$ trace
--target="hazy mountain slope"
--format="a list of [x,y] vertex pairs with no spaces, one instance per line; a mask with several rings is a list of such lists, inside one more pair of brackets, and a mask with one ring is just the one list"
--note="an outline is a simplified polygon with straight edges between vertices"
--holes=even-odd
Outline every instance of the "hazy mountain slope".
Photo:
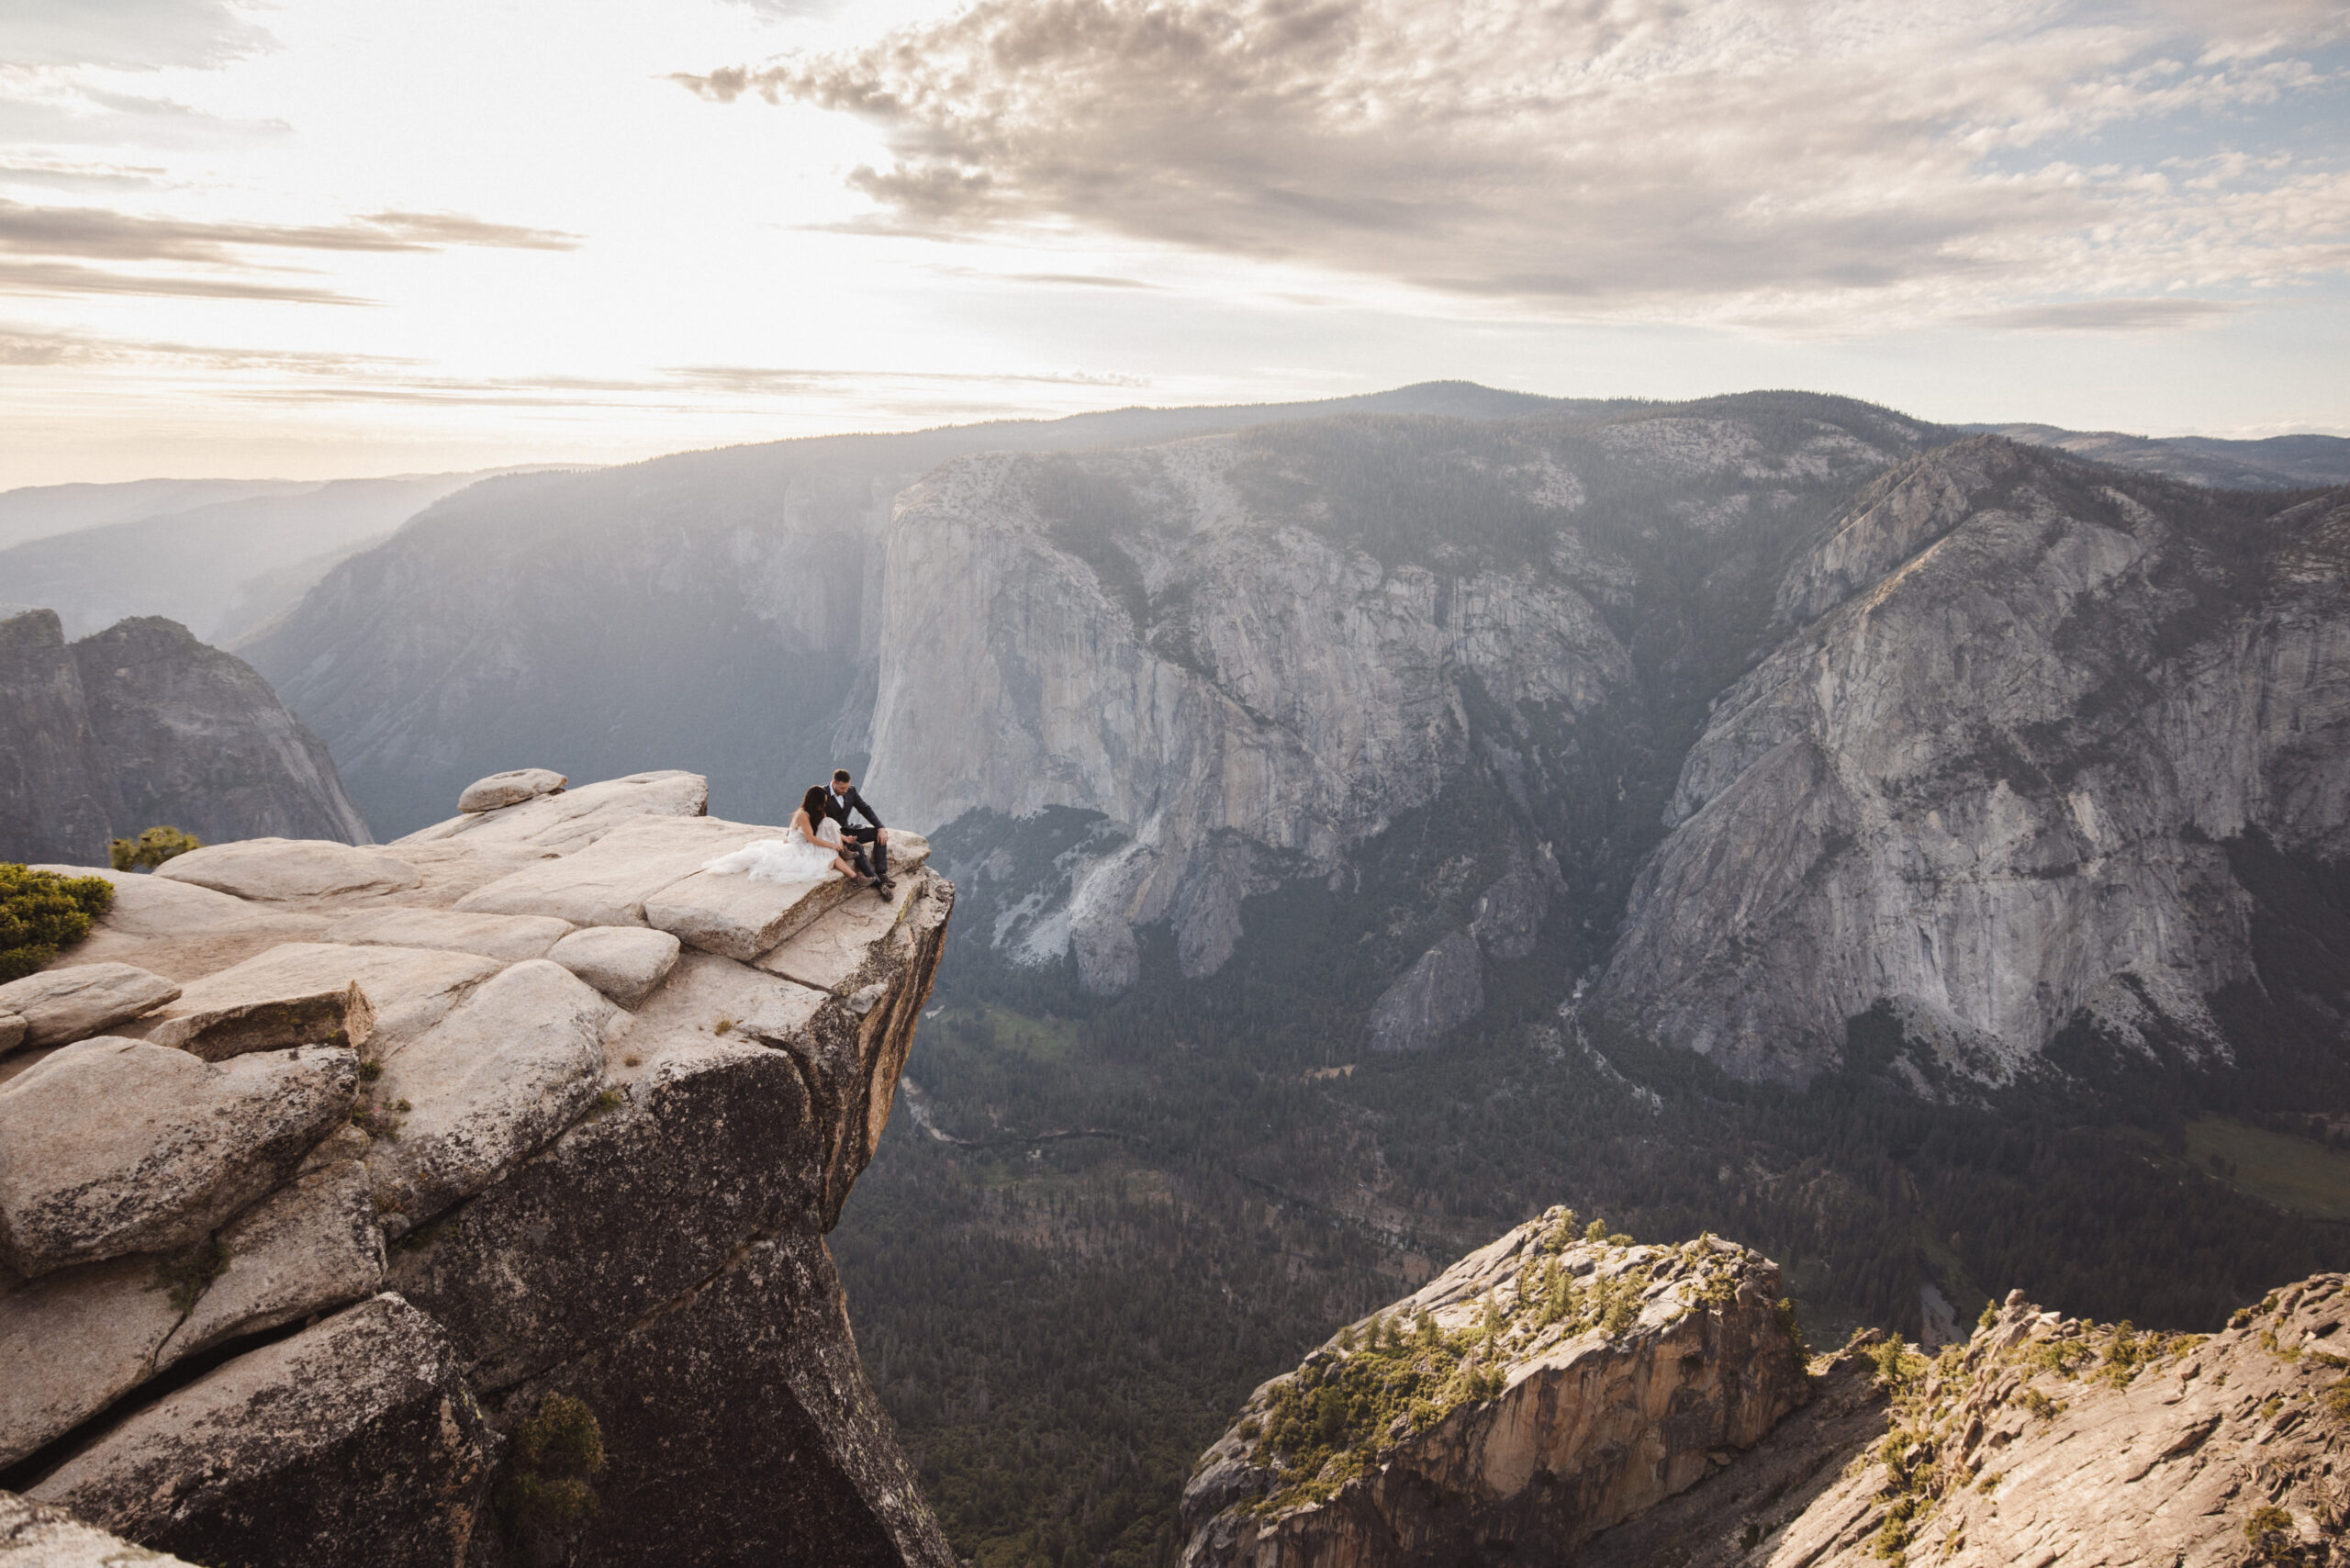
[[946,459],[980,450],[1065,450],[1231,430],[1321,409],[1442,409],[1495,413],[1597,408],[1456,384],[1435,384],[1326,404],[1115,411],[1047,422],[1009,421],[893,435],[830,437],[681,454],[621,469],[503,481],[452,498],[386,544],[331,571],[285,623],[241,646],[332,745],[367,815],[389,832],[432,821],[453,789],[519,759],[597,777],[671,762],[709,775],[722,811],[779,816],[809,778],[862,752],[878,655],[879,542],[896,492]]
[[2076,431],[2042,424],[1972,424],[1961,428],[2064,451],[2090,460],[2216,487],[2282,489],[2350,483],[2350,438],[2304,433],[2254,440],[2229,440],[2201,437],[2151,438],[2111,431]]
[[[336,558],[388,532],[434,501],[476,481],[477,474],[446,474],[330,482],[281,493],[219,500],[173,512],[75,530],[0,550],[0,579],[12,598],[57,610],[70,635],[84,635],[129,615],[160,614],[182,622],[205,638],[222,638],[226,615],[238,606],[248,627],[289,608],[309,582],[278,583],[278,599],[268,597],[274,573],[295,564]],[[241,603],[257,588],[262,601]]]
[[367,826],[344,795],[326,747],[287,712],[262,678],[241,660],[199,643],[176,623],[155,618],[131,620],[68,645],[54,613],[41,610],[0,622],[0,860],[104,863],[107,840],[168,823],[209,842],[267,835],[369,842]]
[[2300,498],[2216,493],[2102,470],[1980,436],[1919,458],[1882,480],[1840,531],[1799,559],[1778,586],[1784,644],[1718,700],[1713,721],[1688,757],[1667,816],[1675,828],[1639,881],[1600,1000],[1742,1075],[1810,1076],[1837,1058],[1851,1018],[1883,1003],[1929,1048],[1910,1069],[2004,1083],[2076,1018],[2143,1051],[2165,1038],[2191,1062],[2229,1056],[2204,997],[2251,974],[2250,901],[2219,843],[2258,832],[2288,854],[2337,862],[2350,850],[2350,491]]
[[84,483],[19,487],[0,493],[0,550],[43,536],[135,521],[221,502],[276,495],[291,495],[316,488],[317,481],[271,480],[194,480],[153,479],[107,484]]

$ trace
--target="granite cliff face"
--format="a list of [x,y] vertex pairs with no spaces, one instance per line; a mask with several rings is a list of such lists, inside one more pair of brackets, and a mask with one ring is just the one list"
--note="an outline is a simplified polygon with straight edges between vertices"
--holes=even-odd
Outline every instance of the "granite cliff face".
[[263,678],[241,660],[200,643],[173,621],[131,619],[69,645],[55,613],[42,609],[0,622],[0,728],[9,739],[0,753],[0,858],[84,861],[104,857],[108,840],[168,823],[207,841],[269,834],[366,843],[369,827],[346,797],[327,748],[288,712]]
[[1292,1373],[1256,1391],[1236,1428],[1202,1456],[1185,1496],[1186,1567],[1396,1568],[1535,1560],[1579,1568],[1857,1568],[1890,1561],[1987,1568],[2061,1562],[2205,1564],[2334,1562],[2350,1517],[2349,1276],[2322,1274],[2274,1293],[2212,1336],[2140,1331],[2045,1313],[2016,1293],[1933,1360],[1874,1329],[1807,1364],[1768,1299],[1778,1280],[1769,1262],[1711,1238],[1673,1249],[1572,1238],[1553,1213],[1459,1262],[1427,1289],[1342,1333]]
[[566,791],[560,775],[524,771],[470,793],[497,801],[380,849],[269,838],[207,846],[145,877],[110,874],[118,896],[97,931],[52,967],[0,990],[25,1047],[0,1061],[0,1485],[140,1544],[200,1562],[298,1565],[352,1556],[385,1563],[952,1563],[859,1363],[823,1235],[876,1148],[937,960],[954,894],[913,834],[899,840],[893,900],[830,881],[774,884],[699,872],[701,863],[778,830],[708,818],[698,775],[649,773]]
[[2136,1053],[2223,1063],[2232,1048],[2204,999],[2251,976],[2250,896],[2236,883],[2222,842],[2257,834],[2286,854],[2338,862],[2350,845],[2350,498],[2228,498],[2084,467],[1990,438],[1974,438],[1896,469],[1778,579],[1778,647],[1720,696],[1667,810],[1674,829],[1640,876],[1599,1000],[1742,1075],[1806,1078],[1837,1057],[1852,1017],[1883,1007],[1911,1042],[1903,1068],[1919,1086],[2009,1083],[2069,1024],[2092,1028]]
[[[1083,457],[976,456],[946,465],[901,496],[886,559],[871,765],[926,823],[1072,807],[1098,818],[1098,834],[1006,898],[999,941],[1035,962],[1072,952],[1088,984],[1114,991],[1136,978],[1138,930],[1168,921],[1185,973],[1213,973],[1232,951],[1243,898],[1295,879],[1359,881],[1361,846],[1451,789],[1504,801],[1498,834],[1438,823],[1429,862],[1496,851],[1467,928],[1488,952],[1523,957],[1549,903],[1622,851],[1626,762],[1674,728],[1655,711],[1689,672],[1656,666],[1658,629],[1719,618],[1703,633],[1736,646],[1741,615],[1730,603],[1882,467],[1922,444],[1928,427],[1834,398],[1755,407],[1728,407],[1479,425],[1446,420],[1338,420]],[[1456,1008],[1400,1000],[1386,1012],[1421,1026],[1382,1031],[1388,1047],[1424,1047],[1460,1018]],[[1438,931],[1414,991],[1466,998],[1477,982]]]

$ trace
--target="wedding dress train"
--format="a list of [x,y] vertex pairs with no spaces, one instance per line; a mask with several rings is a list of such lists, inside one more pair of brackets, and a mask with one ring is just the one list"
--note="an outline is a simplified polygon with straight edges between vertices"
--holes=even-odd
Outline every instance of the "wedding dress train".
[[701,869],[717,874],[745,874],[752,880],[773,882],[815,881],[842,875],[833,863],[837,851],[839,825],[828,818],[819,832],[824,842],[812,842],[794,824],[784,837],[757,840],[744,847],[705,862]]

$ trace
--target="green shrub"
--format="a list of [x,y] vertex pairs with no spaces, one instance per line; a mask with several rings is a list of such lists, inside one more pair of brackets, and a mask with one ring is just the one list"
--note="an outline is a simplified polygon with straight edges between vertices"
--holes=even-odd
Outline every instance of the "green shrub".
[[95,919],[111,907],[114,887],[103,878],[69,878],[54,873],[31,870],[22,864],[0,864],[0,984],[34,973],[57,957],[59,952],[87,936]]
[[152,825],[133,839],[112,839],[109,846],[109,858],[113,869],[125,872],[151,868],[189,851],[202,847],[201,840],[172,825]]
[[584,1400],[552,1393],[514,1432],[509,1479],[497,1496],[502,1522],[518,1537],[535,1538],[576,1525],[596,1513],[598,1501],[592,1484],[606,1463],[599,1422]]

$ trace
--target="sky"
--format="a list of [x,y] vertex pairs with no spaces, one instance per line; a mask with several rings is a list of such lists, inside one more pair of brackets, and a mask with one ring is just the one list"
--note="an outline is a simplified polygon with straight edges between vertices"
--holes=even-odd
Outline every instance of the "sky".
[[1451,378],[1562,396],[1689,397],[1775,386],[1848,393],[1931,419],[2236,436],[2350,429],[2350,10],[2338,0],[0,0],[0,487],[169,476],[315,477],[634,458],[734,442],[1129,406],[1289,400]]

